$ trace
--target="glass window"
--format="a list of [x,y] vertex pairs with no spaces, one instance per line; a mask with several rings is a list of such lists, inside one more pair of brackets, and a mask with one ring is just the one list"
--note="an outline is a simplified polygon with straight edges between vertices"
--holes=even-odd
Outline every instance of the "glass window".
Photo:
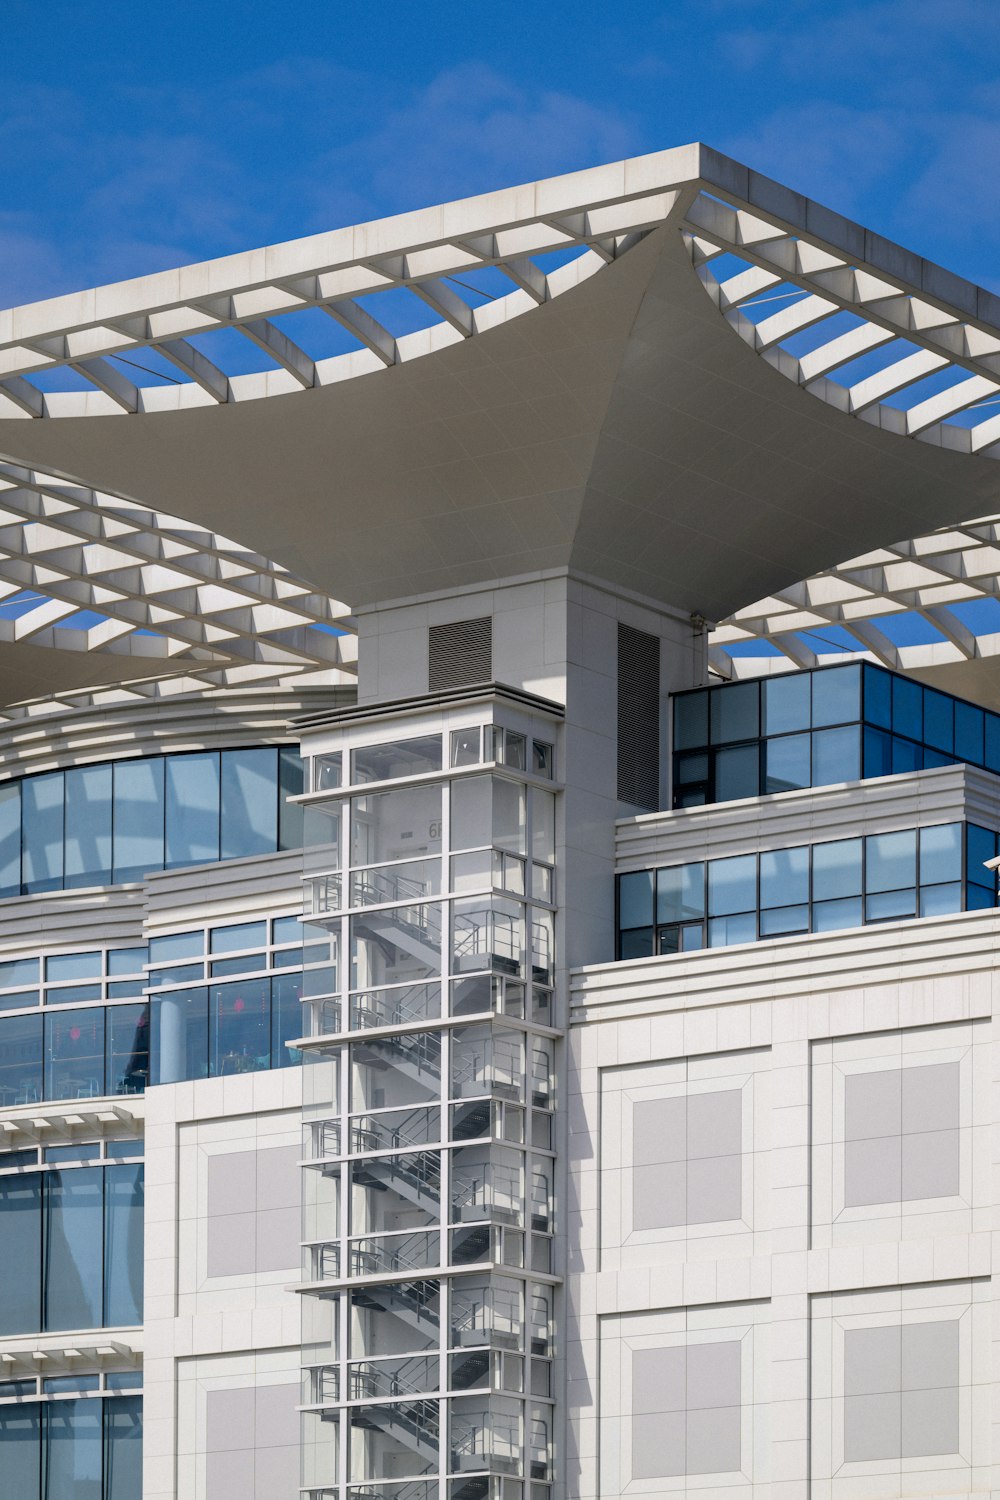
[[1000,772],[1000,716],[992,713],[987,713],[985,717],[985,753],[984,757],[986,767],[995,773]]
[[0,988],[16,987],[21,988],[36,986],[39,981],[39,960],[35,958],[28,958],[8,961],[0,964]]
[[352,781],[358,783],[395,779],[442,770],[442,739],[440,734],[436,734],[360,748],[352,752]]
[[763,852],[760,856],[760,903],[763,908],[795,905],[809,901],[809,847],[802,846],[786,849]]
[[45,1433],[45,1500],[72,1496],[74,1500],[102,1500],[102,1401],[84,1398],[49,1403],[46,1408]]
[[304,812],[302,806],[286,799],[301,795],[304,789],[304,764],[299,754],[293,750],[282,747],[279,751],[278,780],[278,845],[281,850],[303,847],[304,841]]
[[923,764],[923,753],[920,745],[893,735],[892,744],[892,774],[900,774],[921,769]]
[[705,911],[705,867],[703,861],[657,871],[657,921],[661,923],[680,922],[702,918]]
[[8,782],[0,785],[0,896],[15,895],[21,893],[21,788],[19,782]]
[[166,756],[165,803],[165,866],[169,869],[219,860],[220,780],[220,758],[217,752]]
[[924,719],[924,727],[923,736],[925,743],[944,753],[952,753],[954,749],[954,704],[951,698],[932,689],[925,688],[923,709]]
[[63,884],[64,816],[64,774],[59,772],[26,778],[22,788],[23,883],[25,891],[30,893],[60,888]]
[[109,1006],[106,1011],[106,1087],[110,1094],[130,1094],[143,1092],[148,1082],[149,1072],[149,1023],[148,1002],[138,1002],[134,1004]]
[[891,735],[866,727],[864,731],[863,740],[864,761],[863,774],[866,778],[874,778],[893,774],[893,741]]
[[141,975],[148,956],[148,949],[145,945],[125,948],[107,950],[107,975]]
[[708,689],[676,695],[673,700],[673,749],[678,750],[705,746],[709,743],[708,722],[709,693]]
[[814,902],[812,910],[812,930],[817,933],[857,927],[862,925],[862,903],[859,897]]
[[759,745],[747,745],[717,751],[715,757],[715,799],[720,802],[759,796]]
[[289,943],[299,943],[303,941],[305,930],[298,917],[283,917],[274,919],[272,926],[272,940],[275,945],[281,945]]
[[650,957],[653,953],[653,927],[621,931],[619,939],[619,952],[621,961],[627,961],[633,959]]
[[812,851],[813,879],[813,900],[817,902],[838,898],[861,895],[862,887],[862,839],[855,838],[814,845]]
[[311,759],[311,775],[310,790],[314,792],[325,791],[340,788],[342,776],[342,756],[339,751],[315,756]]
[[222,860],[273,853],[277,847],[278,796],[277,791],[277,750],[273,748],[248,748],[224,751],[221,756],[221,819],[220,852]]
[[767,741],[765,748],[765,792],[770,794],[809,786],[811,774],[810,734],[794,734]]
[[704,924],[699,922],[690,924],[672,924],[659,929],[658,936],[658,953],[662,955],[683,952],[698,951],[704,948]]
[[45,1282],[44,1309],[45,1327],[48,1331],[99,1328],[103,1322],[103,1167],[56,1169],[47,1174],[45,1189]]
[[505,733],[504,740],[504,764],[513,769],[524,771],[526,767],[526,756],[527,752],[525,736],[508,729]]
[[40,1486],[41,1480],[40,1453],[43,1408],[39,1403],[0,1407],[0,1450],[3,1454],[3,1469],[4,1485],[11,1500],[40,1500],[41,1494]]
[[[498,777],[493,779],[492,843],[495,847],[520,855],[526,854],[526,789],[522,784]],[[554,838],[554,824],[546,815],[546,798],[551,806],[551,813],[554,820],[554,794],[536,789],[534,795],[538,797],[543,819],[542,837],[537,850],[537,857],[542,858],[542,848],[551,847],[550,836]]]
[[45,1098],[69,1100],[100,1097],[104,1092],[104,1010],[101,1006],[78,1010],[55,1011],[45,1016]]
[[916,886],[916,830],[902,832],[872,835],[865,840],[866,888],[867,893],[893,891]]
[[205,947],[204,933],[200,930],[196,930],[151,938],[148,948],[149,964],[164,964],[201,956]]
[[267,940],[267,925],[265,920],[211,928],[209,947],[211,953],[229,953],[265,947]]
[[997,850],[997,835],[992,831],[970,823],[967,827],[967,839],[966,870],[969,881],[989,888],[991,891],[996,889],[997,873],[985,868],[985,861],[995,858]]
[[533,786],[530,790],[532,821],[532,855],[534,859],[551,865],[555,860],[555,795],[551,792]]
[[5,1016],[0,1023],[0,1106],[37,1103],[42,1097],[42,1015]]
[[792,673],[767,679],[762,685],[763,695],[763,735],[768,736],[810,729],[810,693],[811,679],[809,673]]
[[552,779],[553,775],[554,748],[550,743],[533,740],[532,745],[532,770],[536,776]]
[[912,888],[868,894],[865,900],[865,919],[868,923],[914,916],[916,912],[916,889]]
[[100,978],[102,973],[102,953],[98,951],[52,955],[45,960],[45,976],[47,982],[53,982],[83,979]]
[[966,894],[966,909],[971,911],[992,908],[996,903],[996,895],[994,891],[981,886],[968,884]]
[[302,1052],[288,1048],[286,1043],[303,1036],[308,1030],[307,1021],[303,1014],[301,1002],[302,978],[301,974],[284,974],[271,978],[271,1055],[273,1067],[293,1066],[302,1061]]
[[741,684],[727,685],[710,691],[711,725],[711,741],[714,745],[757,738],[760,732],[759,715],[759,685],[756,681]]
[[267,1069],[270,1065],[270,984],[265,978],[210,986],[209,995],[210,1045],[209,1068],[212,1077]]
[[[755,910],[757,906],[757,859],[755,855],[746,855],[708,861],[708,884],[709,916],[717,916]],[[741,937],[732,941],[744,941]]]
[[108,884],[112,877],[112,768],[110,764],[68,769],[65,774],[65,883],[67,887]]
[[[417,785],[351,799],[351,862],[354,867],[386,863],[405,858],[440,852],[442,827],[442,787],[438,785]],[[470,781],[478,783],[484,778],[474,777]]]
[[760,911],[760,929],[761,937],[773,937],[789,934],[808,931],[809,925],[809,909],[807,905],[781,907]]
[[919,834],[919,852],[920,856],[919,879],[921,884],[934,884],[962,880],[962,824],[956,823],[922,828]]
[[813,747],[812,783],[815,787],[852,781],[860,778],[860,734],[858,726],[846,728],[822,730],[813,734]]
[[118,762],[113,769],[113,851],[114,881],[118,883],[142,880],[147,872],[162,869],[164,864],[164,765],[161,757],[141,760]]
[[920,685],[911,679],[896,675],[892,679],[892,725],[894,733],[916,741],[923,740],[923,691]]
[[[41,1328],[42,1202],[42,1175],[0,1176],[0,1256],[4,1269],[0,1282],[0,1333],[7,1335],[38,1332]],[[7,1474],[5,1454],[3,1472]]]
[[823,726],[860,722],[861,715],[860,692],[861,677],[859,664],[817,671],[813,674],[812,687],[812,722],[814,729]]
[[151,1083],[169,1083],[206,1077],[208,1073],[208,992],[206,987],[200,987],[164,993],[156,998],[151,1007]]
[[707,752],[693,753],[678,755],[675,760],[675,780],[679,786],[686,786],[707,781],[709,772],[709,758]]
[[756,912],[710,919],[708,923],[708,947],[714,947],[753,942],[757,940],[757,923]]
[[465,728],[452,731],[450,737],[450,763],[453,768],[480,763],[480,741],[481,733],[479,724]]
[[144,1176],[142,1163],[109,1165],[105,1170],[104,1325],[112,1328],[140,1325],[143,1319],[143,1234]]
[[944,915],[962,910],[962,887],[960,881],[952,883],[922,887],[919,894],[919,915],[922,917]]
[[49,1146],[43,1148],[43,1160],[47,1163],[94,1161],[98,1160],[100,1156],[100,1143],[96,1142],[84,1142],[61,1146]]
[[864,718],[867,723],[887,730],[892,728],[892,678],[888,673],[870,664],[865,664],[863,668]]
[[464,849],[490,845],[492,841],[492,778],[488,776],[472,776],[454,780],[451,785],[451,849]]
[[984,740],[985,718],[984,711],[970,704],[954,701],[954,747],[956,755],[965,761],[979,765],[984,764]]
[[[106,1459],[104,1500],[141,1500],[142,1490],[142,1398],[138,1396],[113,1398],[104,1402]],[[129,1376],[134,1384],[141,1384],[141,1375]]]
[[[651,925],[653,918],[653,888],[654,872],[648,870],[622,874],[619,878],[619,924],[623,929]],[[660,871],[658,878],[662,878],[668,872]]]

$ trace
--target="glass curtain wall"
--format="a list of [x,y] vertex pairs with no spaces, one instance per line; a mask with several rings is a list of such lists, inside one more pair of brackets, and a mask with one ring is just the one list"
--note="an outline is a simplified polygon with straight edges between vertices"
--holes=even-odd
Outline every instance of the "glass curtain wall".
[[[307,1494],[346,1499],[368,1493],[432,1500],[444,1483],[454,1500],[498,1495],[546,1497],[551,1474],[551,1415],[553,1179],[555,792],[535,778],[551,776],[551,746],[539,764],[527,737],[477,726],[450,741],[439,734],[354,752],[351,774],[414,775],[451,763],[470,772],[399,786],[344,787],[325,804],[329,836],[306,852],[308,920],[329,930],[333,954],[320,991],[306,992],[314,1035],[327,1039],[306,1061],[305,1276],[330,1321],[327,1338],[305,1339]],[[497,756],[498,770],[478,770]],[[327,786],[335,776],[324,756]]]
[[905,918],[934,916],[995,906],[997,898],[996,876],[983,865],[997,854],[998,835],[974,824],[951,823],[628,873],[618,876],[618,958],[628,959],[750,942],[799,933],[828,931]]
[[13,1500],[142,1500],[142,1396],[137,1394],[112,1393],[112,1386],[120,1382],[125,1389],[141,1384],[141,1377],[132,1375],[106,1376],[102,1392],[99,1375],[60,1377],[41,1381],[41,1394],[34,1380],[0,1382],[0,1482],[3,1494]]

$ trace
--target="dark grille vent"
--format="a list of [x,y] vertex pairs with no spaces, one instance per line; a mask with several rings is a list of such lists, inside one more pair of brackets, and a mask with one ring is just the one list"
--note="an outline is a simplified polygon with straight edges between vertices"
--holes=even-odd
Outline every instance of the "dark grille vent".
[[436,692],[474,684],[489,682],[492,678],[492,617],[479,618],[431,626],[429,632],[429,691]]
[[657,637],[620,623],[618,629],[617,795],[620,800],[650,811],[658,810],[659,803],[660,641]]

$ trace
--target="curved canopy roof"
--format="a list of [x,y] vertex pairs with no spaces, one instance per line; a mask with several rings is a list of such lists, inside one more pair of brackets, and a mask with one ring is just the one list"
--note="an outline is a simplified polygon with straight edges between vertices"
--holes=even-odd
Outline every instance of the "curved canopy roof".
[[1000,310],[998,299],[705,147],[694,145],[0,314],[0,581],[44,600],[12,623],[52,648],[82,634],[87,652],[128,652],[148,676],[166,656],[220,670],[349,670],[348,611],[362,604],[566,565],[716,622],[793,590],[802,579],[840,569],[842,560],[1000,510],[1000,415]]

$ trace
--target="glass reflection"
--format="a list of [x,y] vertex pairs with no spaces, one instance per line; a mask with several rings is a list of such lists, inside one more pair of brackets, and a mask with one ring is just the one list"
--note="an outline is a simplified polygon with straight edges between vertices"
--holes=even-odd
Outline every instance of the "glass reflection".
[[45,1096],[50,1099],[77,1099],[99,1097],[104,1091],[104,1010],[100,1006],[85,1009],[53,1012],[45,1016]]
[[48,1331],[101,1327],[103,1323],[103,1170],[100,1166],[50,1171],[44,1186],[45,1204],[45,1290],[44,1323]]
[[270,1067],[270,982],[264,978],[242,982],[211,986],[209,990],[209,1071],[214,1076],[256,1071]]

